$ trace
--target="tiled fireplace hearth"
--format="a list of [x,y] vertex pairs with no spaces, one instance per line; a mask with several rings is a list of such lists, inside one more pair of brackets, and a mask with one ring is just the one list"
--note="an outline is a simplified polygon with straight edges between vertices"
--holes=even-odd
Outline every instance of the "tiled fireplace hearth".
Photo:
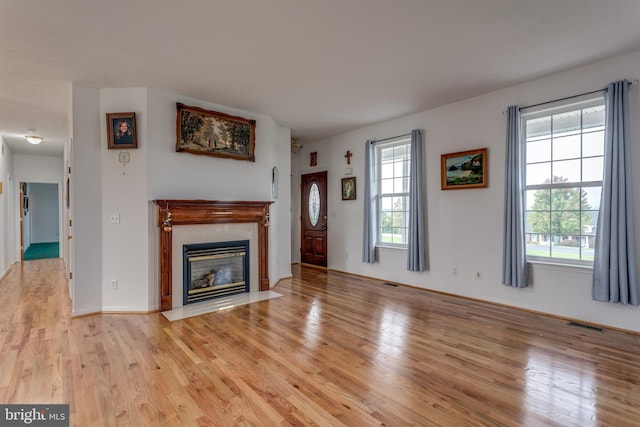
[[162,311],[172,310],[174,301],[173,266],[173,249],[174,232],[179,232],[182,226],[189,226],[184,229],[189,229],[202,227],[203,231],[210,228],[212,224],[243,224],[249,227],[253,222],[257,229],[257,274],[258,290],[263,291],[269,290],[268,247],[269,205],[273,202],[253,201],[218,201],[196,200],[174,200],[158,199],[154,201],[157,213],[157,223],[159,231],[159,284],[160,306]]

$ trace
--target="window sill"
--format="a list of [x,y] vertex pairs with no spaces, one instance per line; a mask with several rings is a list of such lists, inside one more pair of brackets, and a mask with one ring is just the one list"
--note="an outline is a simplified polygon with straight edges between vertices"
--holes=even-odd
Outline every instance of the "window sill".
[[570,271],[574,271],[579,273],[588,274],[592,274],[593,267],[588,265],[565,264],[557,262],[552,262],[536,260],[527,260],[527,263],[531,265],[535,268],[540,268],[549,270]]
[[396,250],[401,250],[406,251],[409,249],[405,246],[398,246],[381,244],[377,244],[376,247],[377,248],[389,249]]

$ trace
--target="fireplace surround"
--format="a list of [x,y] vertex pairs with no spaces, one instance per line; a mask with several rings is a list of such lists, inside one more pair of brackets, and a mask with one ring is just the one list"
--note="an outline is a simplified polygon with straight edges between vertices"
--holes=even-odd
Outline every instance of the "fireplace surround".
[[182,225],[215,224],[234,223],[256,223],[258,231],[258,284],[260,292],[269,290],[268,249],[269,205],[273,202],[267,201],[224,201],[157,199],[153,201],[156,206],[157,222],[159,237],[159,265],[160,269],[159,282],[160,307],[162,311],[171,310],[173,302],[172,265],[172,248],[173,228]]

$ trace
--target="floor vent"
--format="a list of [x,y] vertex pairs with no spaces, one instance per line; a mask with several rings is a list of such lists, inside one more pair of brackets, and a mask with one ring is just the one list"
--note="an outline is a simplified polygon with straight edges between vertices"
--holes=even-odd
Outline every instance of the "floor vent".
[[383,284],[387,286],[397,287],[399,285],[392,283],[384,282]]
[[571,321],[567,323],[568,325],[578,327],[595,331],[603,333],[606,331],[605,329],[590,325],[580,323]]

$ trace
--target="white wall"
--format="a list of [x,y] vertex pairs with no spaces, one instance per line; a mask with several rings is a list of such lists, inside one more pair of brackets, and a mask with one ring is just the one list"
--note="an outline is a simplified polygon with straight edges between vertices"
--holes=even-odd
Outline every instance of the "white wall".
[[15,240],[12,226],[15,216],[13,212],[14,205],[12,196],[14,187],[13,174],[13,155],[11,151],[0,134],[0,182],[2,182],[2,194],[0,194],[0,234],[0,280],[5,274],[11,265],[15,260],[15,254],[14,250]]
[[[101,209],[102,221],[102,311],[148,311],[149,278],[146,261],[149,249],[147,235],[147,193],[149,141],[147,127],[147,88],[118,89],[100,89],[100,118],[106,118],[106,113],[127,112],[136,112],[137,149],[126,150],[130,153],[130,162],[124,166],[119,161],[119,154],[122,150],[108,149],[106,123],[106,119],[100,119],[102,187]],[[111,223],[111,216],[119,215],[119,223]],[[117,289],[112,289],[111,280],[117,280]]]
[[[591,270],[532,264],[532,285],[525,289],[515,289],[501,285],[502,228],[506,118],[503,113],[509,105],[529,105],[604,88],[609,82],[625,78],[634,79],[640,77],[640,51],[631,54],[561,73],[521,85],[311,143],[305,143],[302,152],[297,155],[299,174],[327,169],[329,174],[329,268],[403,283],[415,286],[509,305],[629,330],[640,331],[640,308],[591,301]],[[423,273],[406,272],[406,252],[401,250],[379,249],[379,263],[371,265],[361,262],[364,144],[367,139],[380,139],[408,133],[416,127],[424,131],[424,164],[425,168],[429,261],[430,269]],[[488,147],[489,167],[489,187],[484,189],[440,191],[440,154]],[[358,201],[341,201],[340,182],[347,164],[343,156],[348,149],[353,152],[352,165],[357,181]],[[640,135],[639,85],[634,85],[631,90],[632,116],[632,134],[635,142]],[[634,173],[635,197],[638,247],[640,248],[640,173]],[[308,154],[313,151],[318,151],[318,167],[308,167]],[[634,164],[640,163],[640,146],[634,142]],[[475,279],[475,272],[481,272],[482,280]],[[458,269],[457,277],[450,274],[454,267]]]
[[101,176],[102,150],[106,149],[101,138],[101,124],[104,120],[101,115],[99,89],[74,82],[71,86],[70,136],[73,141],[73,149],[71,153],[72,175],[70,190],[71,208],[73,212],[73,236],[70,250],[73,255],[72,315],[80,315],[102,311],[102,306],[102,180]]
[[[269,117],[148,88],[106,88],[100,89],[74,84],[73,89],[73,183],[75,204],[83,194],[82,206],[73,205],[75,229],[74,262],[79,273],[74,272],[74,315],[95,311],[146,311],[158,308],[158,276],[157,221],[153,199],[271,200],[271,170],[276,165],[284,177],[290,174],[289,141],[291,131],[280,126]],[[249,162],[176,152],[176,102],[187,104],[256,120],[256,162]],[[290,189],[285,185],[278,200],[272,205],[270,235],[270,279],[272,286],[280,278],[290,275]],[[119,150],[107,150],[105,113],[136,111],[138,148],[129,150],[132,161],[124,168],[118,161]],[[78,296],[90,288],[96,293],[82,300],[82,305],[75,305]],[[110,217],[119,214],[120,223],[110,223]],[[92,266],[92,272],[80,267],[81,262]],[[118,289],[112,289],[110,282],[118,280]],[[275,252],[287,254],[283,257]]]
[[58,184],[34,183],[28,184],[29,202],[29,207],[31,215],[31,243],[44,243],[59,242],[60,231],[59,210],[59,197]]

